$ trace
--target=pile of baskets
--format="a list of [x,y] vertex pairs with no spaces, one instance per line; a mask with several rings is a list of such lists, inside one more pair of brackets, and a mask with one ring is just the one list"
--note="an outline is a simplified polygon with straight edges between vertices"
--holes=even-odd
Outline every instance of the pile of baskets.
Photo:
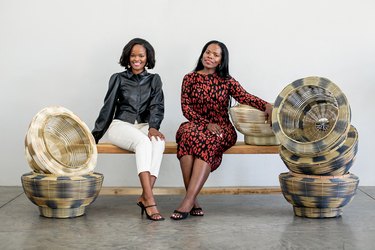
[[103,182],[103,174],[93,172],[97,159],[97,151],[94,139],[88,127],[75,115],[69,110],[65,108],[57,106],[54,106],[45,108],[36,114],[32,120],[28,129],[25,140],[25,150],[26,158],[33,172],[22,175],[21,180],[26,195],[32,202],[38,206],[41,216],[57,218],[68,218],[80,216],[85,213],[85,208],[95,200],[99,193]]
[[284,88],[275,101],[272,116],[272,127],[276,136],[281,143],[280,156],[290,172],[280,174],[279,179],[282,191],[286,200],[293,205],[295,215],[303,217],[316,218],[322,218],[337,217],[342,215],[343,207],[353,199],[360,179],[349,171],[353,164],[358,148],[358,133],[355,127],[350,124],[351,118],[350,106],[345,96],[337,86],[326,78],[314,77],[307,77],[293,82]]
[[270,123],[268,123],[266,117],[265,112],[259,110],[250,106],[242,104],[237,104],[229,109],[229,113],[231,117],[233,123],[236,129],[244,135],[244,140],[246,144],[255,145],[278,145],[280,144],[273,131],[272,131]]

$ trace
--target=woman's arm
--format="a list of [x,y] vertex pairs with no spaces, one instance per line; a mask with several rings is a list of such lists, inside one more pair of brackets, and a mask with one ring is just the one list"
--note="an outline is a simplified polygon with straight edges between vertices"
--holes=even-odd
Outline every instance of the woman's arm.
[[162,88],[162,82],[160,76],[157,74],[155,74],[153,79],[151,83],[152,87],[152,92],[150,97],[149,112],[150,110],[149,127],[151,128],[155,128],[153,129],[159,130],[162,121],[164,117],[164,96]]
[[266,118],[269,123],[271,123],[272,113],[272,105],[264,100],[256,96],[249,93],[233,78],[232,77],[229,81],[230,90],[230,94],[237,102],[251,106],[265,112],[266,114]]
[[267,102],[260,98],[247,92],[233,77],[229,81],[230,90],[230,95],[239,103],[248,105],[258,109],[265,112],[266,108]]
[[120,80],[118,74],[113,74],[110,79],[108,90],[104,99],[104,104],[100,111],[99,115],[95,123],[95,126],[92,132],[93,135],[95,139],[95,140],[97,144],[107,130],[113,119],[114,114],[115,112],[117,96],[117,92],[120,84]]

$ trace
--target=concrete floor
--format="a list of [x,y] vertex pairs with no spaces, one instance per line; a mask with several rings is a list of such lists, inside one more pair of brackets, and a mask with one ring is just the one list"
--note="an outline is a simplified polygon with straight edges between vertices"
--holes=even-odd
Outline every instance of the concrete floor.
[[207,214],[203,217],[190,217],[182,221],[172,221],[168,217],[180,202],[181,196],[157,196],[159,208],[167,220],[160,222],[153,222],[141,217],[139,208],[135,204],[137,196],[99,196],[97,200],[87,208],[84,216],[71,219],[52,219],[41,217],[36,206],[26,198],[21,187],[0,187],[0,249],[139,249],[276,249],[375,249],[375,187],[359,187],[353,201],[345,207],[343,215],[339,218],[323,219],[307,219],[294,216],[292,207],[281,194],[253,195],[206,195],[200,197],[200,202]]

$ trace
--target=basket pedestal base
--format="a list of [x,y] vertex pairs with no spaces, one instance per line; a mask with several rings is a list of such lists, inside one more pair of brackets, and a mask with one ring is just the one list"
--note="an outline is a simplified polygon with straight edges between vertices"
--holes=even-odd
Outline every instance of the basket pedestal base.
[[297,207],[293,206],[293,208],[295,215],[300,217],[315,218],[332,218],[341,216],[343,212],[342,208],[317,208],[301,207]]
[[82,207],[72,208],[58,208],[54,209],[47,207],[39,207],[39,209],[41,216],[47,217],[50,218],[72,218],[84,215],[85,211],[85,206],[80,206]]
[[245,144],[252,145],[260,145],[264,146],[267,145],[279,145],[280,143],[276,137],[274,136],[249,136],[245,135],[244,138]]

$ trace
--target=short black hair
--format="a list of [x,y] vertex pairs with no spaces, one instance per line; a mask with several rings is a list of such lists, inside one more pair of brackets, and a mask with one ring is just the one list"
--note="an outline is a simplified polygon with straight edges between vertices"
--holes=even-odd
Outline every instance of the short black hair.
[[229,70],[229,52],[225,44],[219,41],[215,40],[212,40],[205,44],[203,48],[198,60],[197,65],[194,71],[198,71],[203,69],[204,67],[202,61],[201,62],[203,55],[210,44],[216,44],[220,46],[222,52],[221,53],[221,61],[220,65],[216,68],[216,72],[220,77],[224,77],[225,78],[230,77]]
[[154,68],[155,64],[155,53],[154,49],[151,44],[147,41],[141,38],[135,38],[133,39],[127,43],[123,49],[119,62],[120,65],[128,69],[130,69],[130,61],[129,63],[131,51],[134,46],[138,44],[138,45],[142,45],[146,50],[147,61],[146,66],[149,70],[150,69]]

